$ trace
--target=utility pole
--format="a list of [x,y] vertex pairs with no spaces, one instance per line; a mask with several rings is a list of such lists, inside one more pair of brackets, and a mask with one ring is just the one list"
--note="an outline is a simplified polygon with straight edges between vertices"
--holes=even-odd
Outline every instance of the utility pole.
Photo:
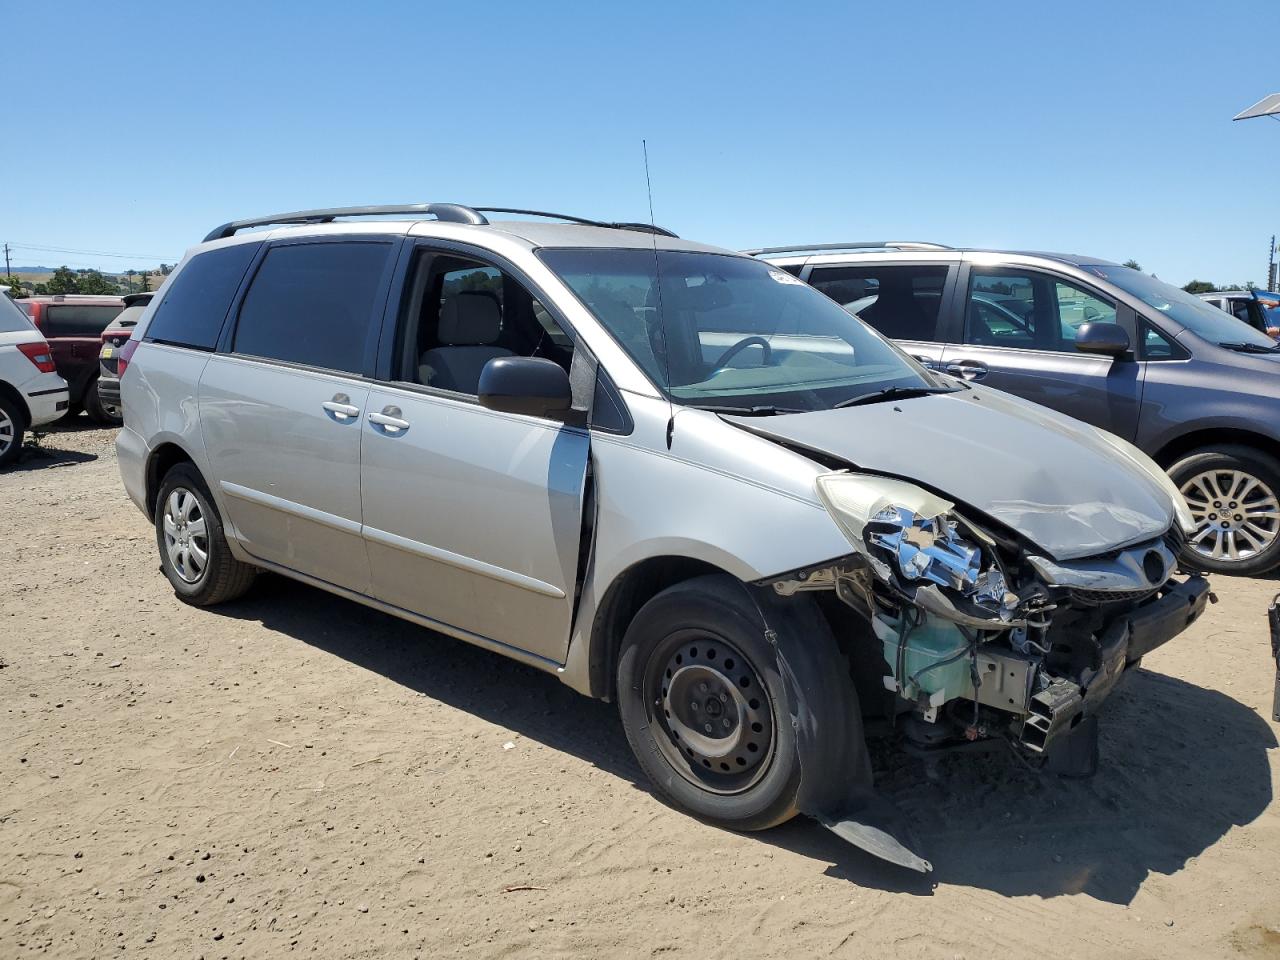
[[1271,238],[1269,254],[1269,259],[1267,277],[1267,291],[1272,292],[1277,291],[1277,282],[1275,257],[1276,249],[1276,236],[1273,234]]
[[10,265],[10,255],[11,249],[8,243],[4,243],[4,253],[6,269],[6,276],[12,275]]

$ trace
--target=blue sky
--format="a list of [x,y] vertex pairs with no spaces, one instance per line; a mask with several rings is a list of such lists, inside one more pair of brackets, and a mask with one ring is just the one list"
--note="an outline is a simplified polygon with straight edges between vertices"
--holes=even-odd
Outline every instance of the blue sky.
[[[77,4],[48,1],[9,8],[0,77],[9,100],[1,171],[0,240],[15,244],[17,261],[125,268],[174,257],[226,219],[314,206],[439,200],[542,208],[610,219],[648,219],[640,139],[648,139],[657,221],[686,236],[733,247],[886,238],[1063,250],[1138,261],[1167,280],[1264,281],[1268,237],[1280,229],[1280,122],[1229,118],[1280,85],[1280,2],[874,3],[358,3]],[[125,259],[32,250],[30,245],[149,255]]]

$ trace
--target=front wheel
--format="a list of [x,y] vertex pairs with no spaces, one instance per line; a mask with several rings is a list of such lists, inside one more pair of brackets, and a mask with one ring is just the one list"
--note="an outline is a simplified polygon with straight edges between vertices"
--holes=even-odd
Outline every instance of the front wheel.
[[1194,451],[1172,466],[1169,473],[1187,501],[1196,525],[1196,531],[1188,536],[1183,556],[1190,566],[1217,573],[1251,576],[1262,574],[1280,565],[1280,464],[1271,455],[1246,447],[1225,446]]
[[200,474],[192,465],[185,463],[172,467],[163,480],[155,509],[155,524],[162,569],[180,599],[195,606],[209,606],[235,599],[249,588],[256,573],[255,568],[239,561],[231,554],[216,507]]
[[[816,714],[833,721],[820,727],[829,737],[843,734],[836,721],[849,706],[826,693],[796,690],[795,697],[825,700],[792,704],[782,677],[780,651],[768,641],[762,615],[742,584],[726,576],[705,576],[681,583],[658,594],[641,608],[626,631],[617,671],[617,699],[625,733],[638,761],[660,795],[671,804],[705,820],[734,830],[766,830],[796,815],[802,788],[802,768],[792,712]],[[811,648],[817,657],[836,648],[816,638]],[[844,664],[827,664],[838,672]]]

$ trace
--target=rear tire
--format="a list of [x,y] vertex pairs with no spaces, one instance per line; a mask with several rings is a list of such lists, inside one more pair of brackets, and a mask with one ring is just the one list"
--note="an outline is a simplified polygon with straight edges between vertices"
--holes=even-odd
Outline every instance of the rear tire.
[[[641,608],[626,631],[617,669],[617,699],[624,730],[635,756],[659,795],[670,804],[704,820],[734,830],[757,832],[795,817],[802,788],[802,770],[792,712],[818,717],[817,729],[838,737],[849,707],[840,684],[796,693],[802,702],[792,705],[782,675],[779,648],[769,644],[760,611],[741,583],[723,574],[684,581],[658,594]],[[818,658],[837,649],[829,631],[796,648]],[[779,631],[793,629],[795,621],[778,620],[771,624]]]
[[20,454],[25,434],[25,421],[22,413],[13,401],[0,395],[0,468],[6,467],[17,461]]
[[181,463],[170,469],[162,482],[155,506],[155,524],[162,569],[180,600],[196,606],[210,606],[236,599],[246,592],[255,578],[256,568],[237,560],[231,553],[217,509],[199,472],[190,463]]
[[1169,468],[1170,476],[1186,498],[1197,526],[1183,551],[1183,560],[1190,567],[1227,575],[1258,576],[1280,565],[1280,462],[1268,454],[1242,445],[1194,450]]
[[105,426],[122,426],[123,420],[118,407],[105,404],[98,393],[99,378],[95,376],[86,389],[84,400],[84,408],[92,420]]

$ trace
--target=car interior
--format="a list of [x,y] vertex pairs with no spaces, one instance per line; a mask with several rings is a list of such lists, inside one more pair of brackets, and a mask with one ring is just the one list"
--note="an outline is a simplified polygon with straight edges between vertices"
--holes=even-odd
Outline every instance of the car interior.
[[539,301],[520,282],[492,265],[473,260],[424,252],[419,255],[403,308],[403,347],[399,380],[469,395],[477,395],[481,371],[490,359],[512,356],[539,357],[552,360],[569,372],[574,344]]

